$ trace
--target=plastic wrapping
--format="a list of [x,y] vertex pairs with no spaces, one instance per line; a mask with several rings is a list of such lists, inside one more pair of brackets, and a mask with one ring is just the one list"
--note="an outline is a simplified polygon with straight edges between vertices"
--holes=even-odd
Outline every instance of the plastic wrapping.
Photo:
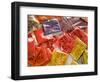
[[64,65],[66,63],[67,57],[68,55],[66,53],[56,50],[55,49],[52,53],[51,61],[50,61],[49,65]]
[[56,16],[52,16],[34,15],[29,15],[28,24],[29,31],[28,32],[28,66],[43,66],[50,65],[48,66],[65,65],[75,65],[84,64],[88,64],[88,50],[87,52],[88,46],[88,33],[87,35],[88,28],[87,23],[88,25],[88,21],[87,17],[74,17]]
[[71,32],[72,36],[76,36],[75,35],[81,39],[85,44],[88,44],[88,38],[86,33],[79,28],[78,27],[76,28]]
[[48,64],[49,60],[50,62],[51,56],[51,52],[48,48],[40,47],[33,47],[35,46],[31,43],[32,44],[28,43],[29,48],[28,49],[28,62],[29,66],[40,66]]
[[61,29],[59,23],[57,19],[52,19],[50,20],[44,21],[43,24],[44,34],[46,35],[55,33],[60,32],[61,32]]
[[74,59],[75,60],[77,61],[80,57],[84,51],[87,47],[85,43],[83,42],[78,38],[76,38],[75,43],[75,45],[70,54],[71,54],[71,55]]

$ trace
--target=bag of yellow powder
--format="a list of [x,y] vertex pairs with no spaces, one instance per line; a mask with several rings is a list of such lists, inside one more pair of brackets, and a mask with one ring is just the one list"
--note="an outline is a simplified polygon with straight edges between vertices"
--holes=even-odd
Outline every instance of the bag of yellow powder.
[[71,55],[76,62],[80,57],[86,48],[87,47],[85,43],[83,42],[78,38],[76,38],[75,43],[75,45],[70,54],[71,54]]
[[49,64],[47,64],[52,66],[55,65],[64,65],[66,63],[67,57],[68,55],[65,53],[58,50],[54,50],[52,54],[51,60]]
[[85,50],[79,60],[78,59],[79,64],[88,64],[88,54],[87,50]]

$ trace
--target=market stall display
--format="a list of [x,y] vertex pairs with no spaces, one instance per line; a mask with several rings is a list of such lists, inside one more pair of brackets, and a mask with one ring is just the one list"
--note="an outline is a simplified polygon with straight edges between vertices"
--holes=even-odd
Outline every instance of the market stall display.
[[28,15],[28,66],[48,66],[65,65],[75,65],[84,64],[88,64],[88,35],[87,31],[88,27],[88,18],[86,17],[76,17],[58,16],[52,16],[32,15]]

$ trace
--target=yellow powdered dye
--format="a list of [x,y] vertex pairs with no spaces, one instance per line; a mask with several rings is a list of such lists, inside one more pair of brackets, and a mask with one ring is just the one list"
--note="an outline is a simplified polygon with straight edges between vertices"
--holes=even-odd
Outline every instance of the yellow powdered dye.
[[65,53],[58,50],[54,50],[52,54],[51,60],[49,64],[47,65],[64,65],[66,63],[67,57],[68,55]]
[[86,48],[88,46],[78,38],[76,38],[75,42],[75,46],[72,50],[71,53],[70,53],[74,60],[77,61],[80,57]]

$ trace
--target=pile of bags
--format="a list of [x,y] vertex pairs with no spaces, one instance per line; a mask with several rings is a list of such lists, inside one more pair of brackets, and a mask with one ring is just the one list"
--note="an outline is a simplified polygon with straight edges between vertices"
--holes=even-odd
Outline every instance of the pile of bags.
[[88,22],[87,17],[74,17],[56,16],[48,16],[32,15],[28,15],[28,66],[48,66],[65,65],[69,65],[88,64],[88,38],[87,34],[88,28]]

